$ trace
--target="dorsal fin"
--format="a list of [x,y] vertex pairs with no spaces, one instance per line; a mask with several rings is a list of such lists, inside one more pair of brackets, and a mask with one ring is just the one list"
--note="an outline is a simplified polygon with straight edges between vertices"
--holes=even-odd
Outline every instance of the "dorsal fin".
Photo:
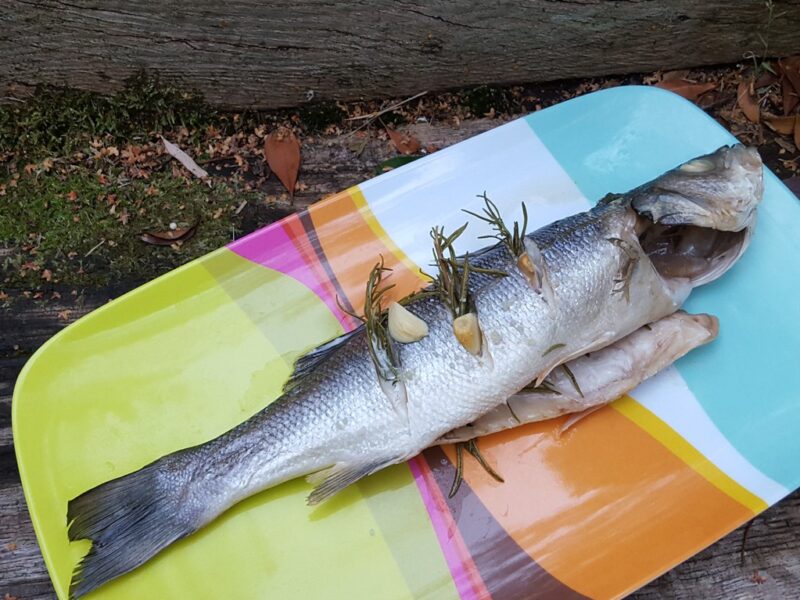
[[283,391],[285,393],[297,386],[308,374],[314,370],[331,356],[343,345],[363,329],[363,324],[352,331],[326,342],[297,358],[294,364],[293,372],[284,384]]

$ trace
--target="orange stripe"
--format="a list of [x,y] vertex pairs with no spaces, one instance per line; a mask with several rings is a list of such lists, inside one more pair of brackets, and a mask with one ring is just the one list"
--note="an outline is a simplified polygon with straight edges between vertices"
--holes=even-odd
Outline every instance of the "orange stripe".
[[391,292],[392,297],[399,298],[419,288],[421,280],[385,242],[377,237],[374,230],[365,219],[354,200],[350,191],[342,193],[339,202],[326,202],[309,207],[309,212],[320,242],[329,264],[336,276],[341,288],[358,314],[363,311],[364,299],[364,287],[370,271],[382,256],[386,267],[391,268],[392,272],[387,282],[396,286]]
[[480,449],[505,479],[504,485],[494,481],[473,461],[466,462],[464,472],[466,480],[492,514],[526,552],[546,570],[575,590],[590,597],[607,598],[632,591],[719,538],[754,514],[714,486],[631,421],[607,407],[572,428],[559,439],[557,432],[564,420],[558,420],[529,425],[481,440]]

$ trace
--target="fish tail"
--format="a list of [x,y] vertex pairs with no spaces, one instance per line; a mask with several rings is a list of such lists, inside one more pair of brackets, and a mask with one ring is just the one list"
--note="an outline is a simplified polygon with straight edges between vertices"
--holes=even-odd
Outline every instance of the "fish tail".
[[85,595],[101,585],[138,567],[171,543],[194,532],[200,525],[186,509],[184,501],[187,481],[173,470],[165,473],[164,466],[165,457],[137,471],[100,485],[68,502],[68,535],[70,540],[87,539],[93,541],[89,553],[76,565],[71,579],[69,595],[72,600]]

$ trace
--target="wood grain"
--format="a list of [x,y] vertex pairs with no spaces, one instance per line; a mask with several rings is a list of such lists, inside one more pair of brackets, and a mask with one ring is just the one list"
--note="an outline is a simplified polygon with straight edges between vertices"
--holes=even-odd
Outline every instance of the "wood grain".
[[645,71],[740,61],[746,52],[764,52],[759,35],[769,39],[769,53],[779,56],[800,52],[800,0],[776,1],[774,22],[767,31],[768,12],[764,0],[723,0],[654,2],[646,0],[538,0],[483,3],[472,0],[355,0],[341,1],[315,0],[258,2],[254,0],[177,2],[113,0],[98,2],[53,0],[5,0],[0,16],[0,81],[7,96],[41,82],[103,92],[119,90],[124,79],[143,68],[198,88],[213,104],[231,107],[264,107],[296,106],[313,97],[349,99],[395,96],[487,83],[504,84]]

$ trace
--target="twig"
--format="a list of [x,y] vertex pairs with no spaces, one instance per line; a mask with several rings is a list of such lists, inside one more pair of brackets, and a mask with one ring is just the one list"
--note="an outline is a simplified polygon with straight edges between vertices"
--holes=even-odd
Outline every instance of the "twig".
[[426,90],[388,107],[372,113],[348,118],[347,121],[352,121],[368,119],[373,120],[388,112],[390,112],[409,102],[414,100],[428,93]]
[[106,242],[106,240],[105,239],[101,239],[101,241],[91,248],[84,256],[84,258],[88,257],[89,256],[96,250]]

